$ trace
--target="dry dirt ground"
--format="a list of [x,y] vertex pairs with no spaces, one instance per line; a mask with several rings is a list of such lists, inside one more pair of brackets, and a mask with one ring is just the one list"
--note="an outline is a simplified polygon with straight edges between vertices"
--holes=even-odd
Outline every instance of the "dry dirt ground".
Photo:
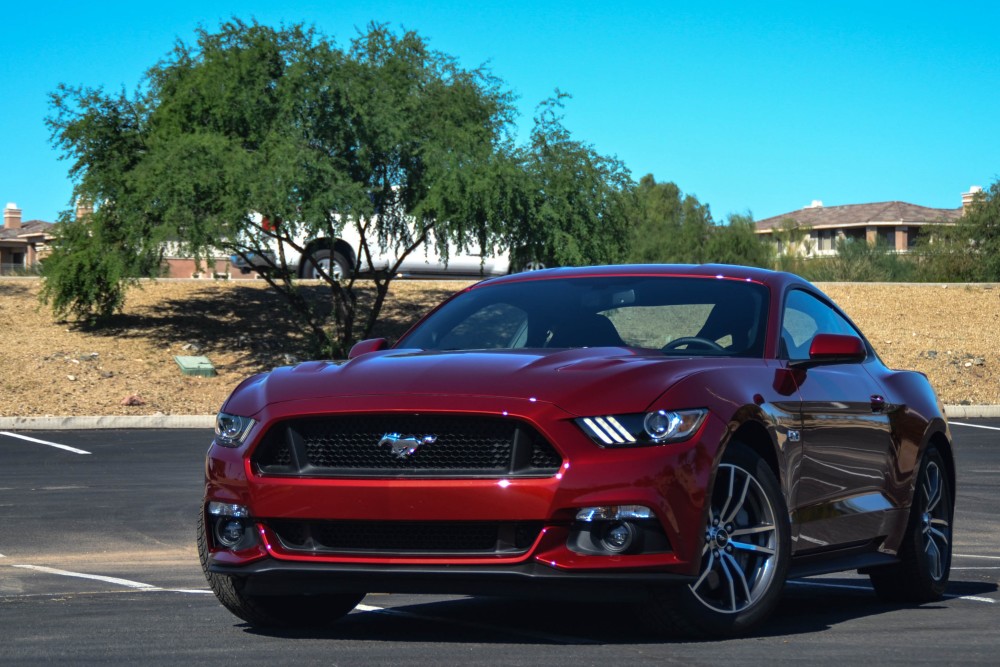
[[[0,416],[76,416],[91,415],[214,414],[230,391],[246,376],[305,358],[307,349],[292,324],[283,318],[281,300],[258,281],[158,281],[130,291],[124,311],[105,329],[89,329],[74,322],[58,321],[38,299],[38,279],[0,279]],[[1000,286],[857,284],[820,284],[860,326],[889,366],[926,372],[945,404],[1000,404]],[[395,338],[430,307],[468,283],[460,281],[397,281],[393,285],[376,334]],[[183,376],[173,356],[208,356],[219,373],[213,378]]]

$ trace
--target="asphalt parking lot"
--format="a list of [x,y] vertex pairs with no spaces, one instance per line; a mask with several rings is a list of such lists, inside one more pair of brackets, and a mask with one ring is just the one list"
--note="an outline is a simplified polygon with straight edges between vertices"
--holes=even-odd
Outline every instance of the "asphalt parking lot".
[[636,628],[634,611],[595,600],[590,604],[411,595],[369,595],[356,611],[327,632],[256,632],[228,613],[207,589],[195,552],[193,526],[202,490],[203,458],[211,433],[199,430],[0,432],[0,665],[66,663],[171,664],[190,662],[334,664],[593,664],[806,662],[810,664],[893,663],[997,663],[1000,650],[1000,523],[995,503],[1000,494],[1000,420],[956,420],[953,424],[959,467],[954,561],[948,598],[939,603],[911,607],[883,604],[873,594],[866,578],[849,573],[788,582],[780,607],[761,636],[713,642],[663,642],[646,637]]

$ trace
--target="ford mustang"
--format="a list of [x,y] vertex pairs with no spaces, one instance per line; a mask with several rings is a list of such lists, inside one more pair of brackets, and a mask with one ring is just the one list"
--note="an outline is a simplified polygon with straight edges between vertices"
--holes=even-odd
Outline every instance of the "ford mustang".
[[845,570],[867,573],[878,596],[917,603],[942,597],[949,577],[955,480],[951,434],[941,406],[923,374],[887,369],[857,326],[815,286],[791,274],[724,265],[654,265],[556,269],[490,279],[466,288],[436,308],[391,346],[383,339],[358,342],[346,361],[312,361],[250,377],[238,386],[222,406],[207,459],[205,497],[198,521],[198,546],[205,575],[222,605],[252,625],[275,626],[328,624],[349,613],[368,592],[487,594],[623,600],[635,605],[643,622],[654,632],[707,636],[745,635],[758,627],[775,607],[786,579]]

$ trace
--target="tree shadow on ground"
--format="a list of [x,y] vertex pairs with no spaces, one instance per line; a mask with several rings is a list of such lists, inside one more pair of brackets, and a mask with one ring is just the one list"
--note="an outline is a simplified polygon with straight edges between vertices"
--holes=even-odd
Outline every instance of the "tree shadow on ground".
[[8,278],[0,280],[0,299],[6,296],[11,297],[22,297],[30,295],[34,290],[37,283],[37,279],[27,279]]
[[[224,290],[212,285],[193,289],[182,298],[165,299],[155,305],[132,309],[114,315],[97,326],[81,322],[70,325],[91,335],[111,337],[125,341],[132,339],[150,340],[162,346],[191,345],[191,354],[238,350],[246,353],[246,365],[268,368],[278,363],[290,363],[316,356],[312,341],[282,295],[274,290],[255,285],[230,284]],[[393,343],[426,312],[454,292],[444,288],[407,289],[398,297],[390,293],[372,333],[372,337],[386,337]],[[301,294],[323,314],[332,310],[330,291],[319,285],[301,285]],[[359,336],[375,295],[374,287],[355,287],[358,297],[359,315],[354,329]]]

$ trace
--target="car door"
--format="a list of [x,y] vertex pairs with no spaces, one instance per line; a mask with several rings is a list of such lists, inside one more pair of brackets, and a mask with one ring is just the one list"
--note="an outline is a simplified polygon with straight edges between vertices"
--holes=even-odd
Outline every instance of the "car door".
[[849,363],[810,363],[810,347],[816,335],[825,333],[862,337],[853,325],[825,300],[804,290],[794,289],[786,297],[782,318],[781,351],[790,366],[796,366],[794,375],[799,391],[801,426],[799,437],[800,457],[790,506],[795,540],[793,550],[799,553],[848,545],[861,545],[886,534],[890,504],[887,498],[886,487],[890,472],[892,443],[883,390],[865,366],[876,361],[870,347],[866,361]]

